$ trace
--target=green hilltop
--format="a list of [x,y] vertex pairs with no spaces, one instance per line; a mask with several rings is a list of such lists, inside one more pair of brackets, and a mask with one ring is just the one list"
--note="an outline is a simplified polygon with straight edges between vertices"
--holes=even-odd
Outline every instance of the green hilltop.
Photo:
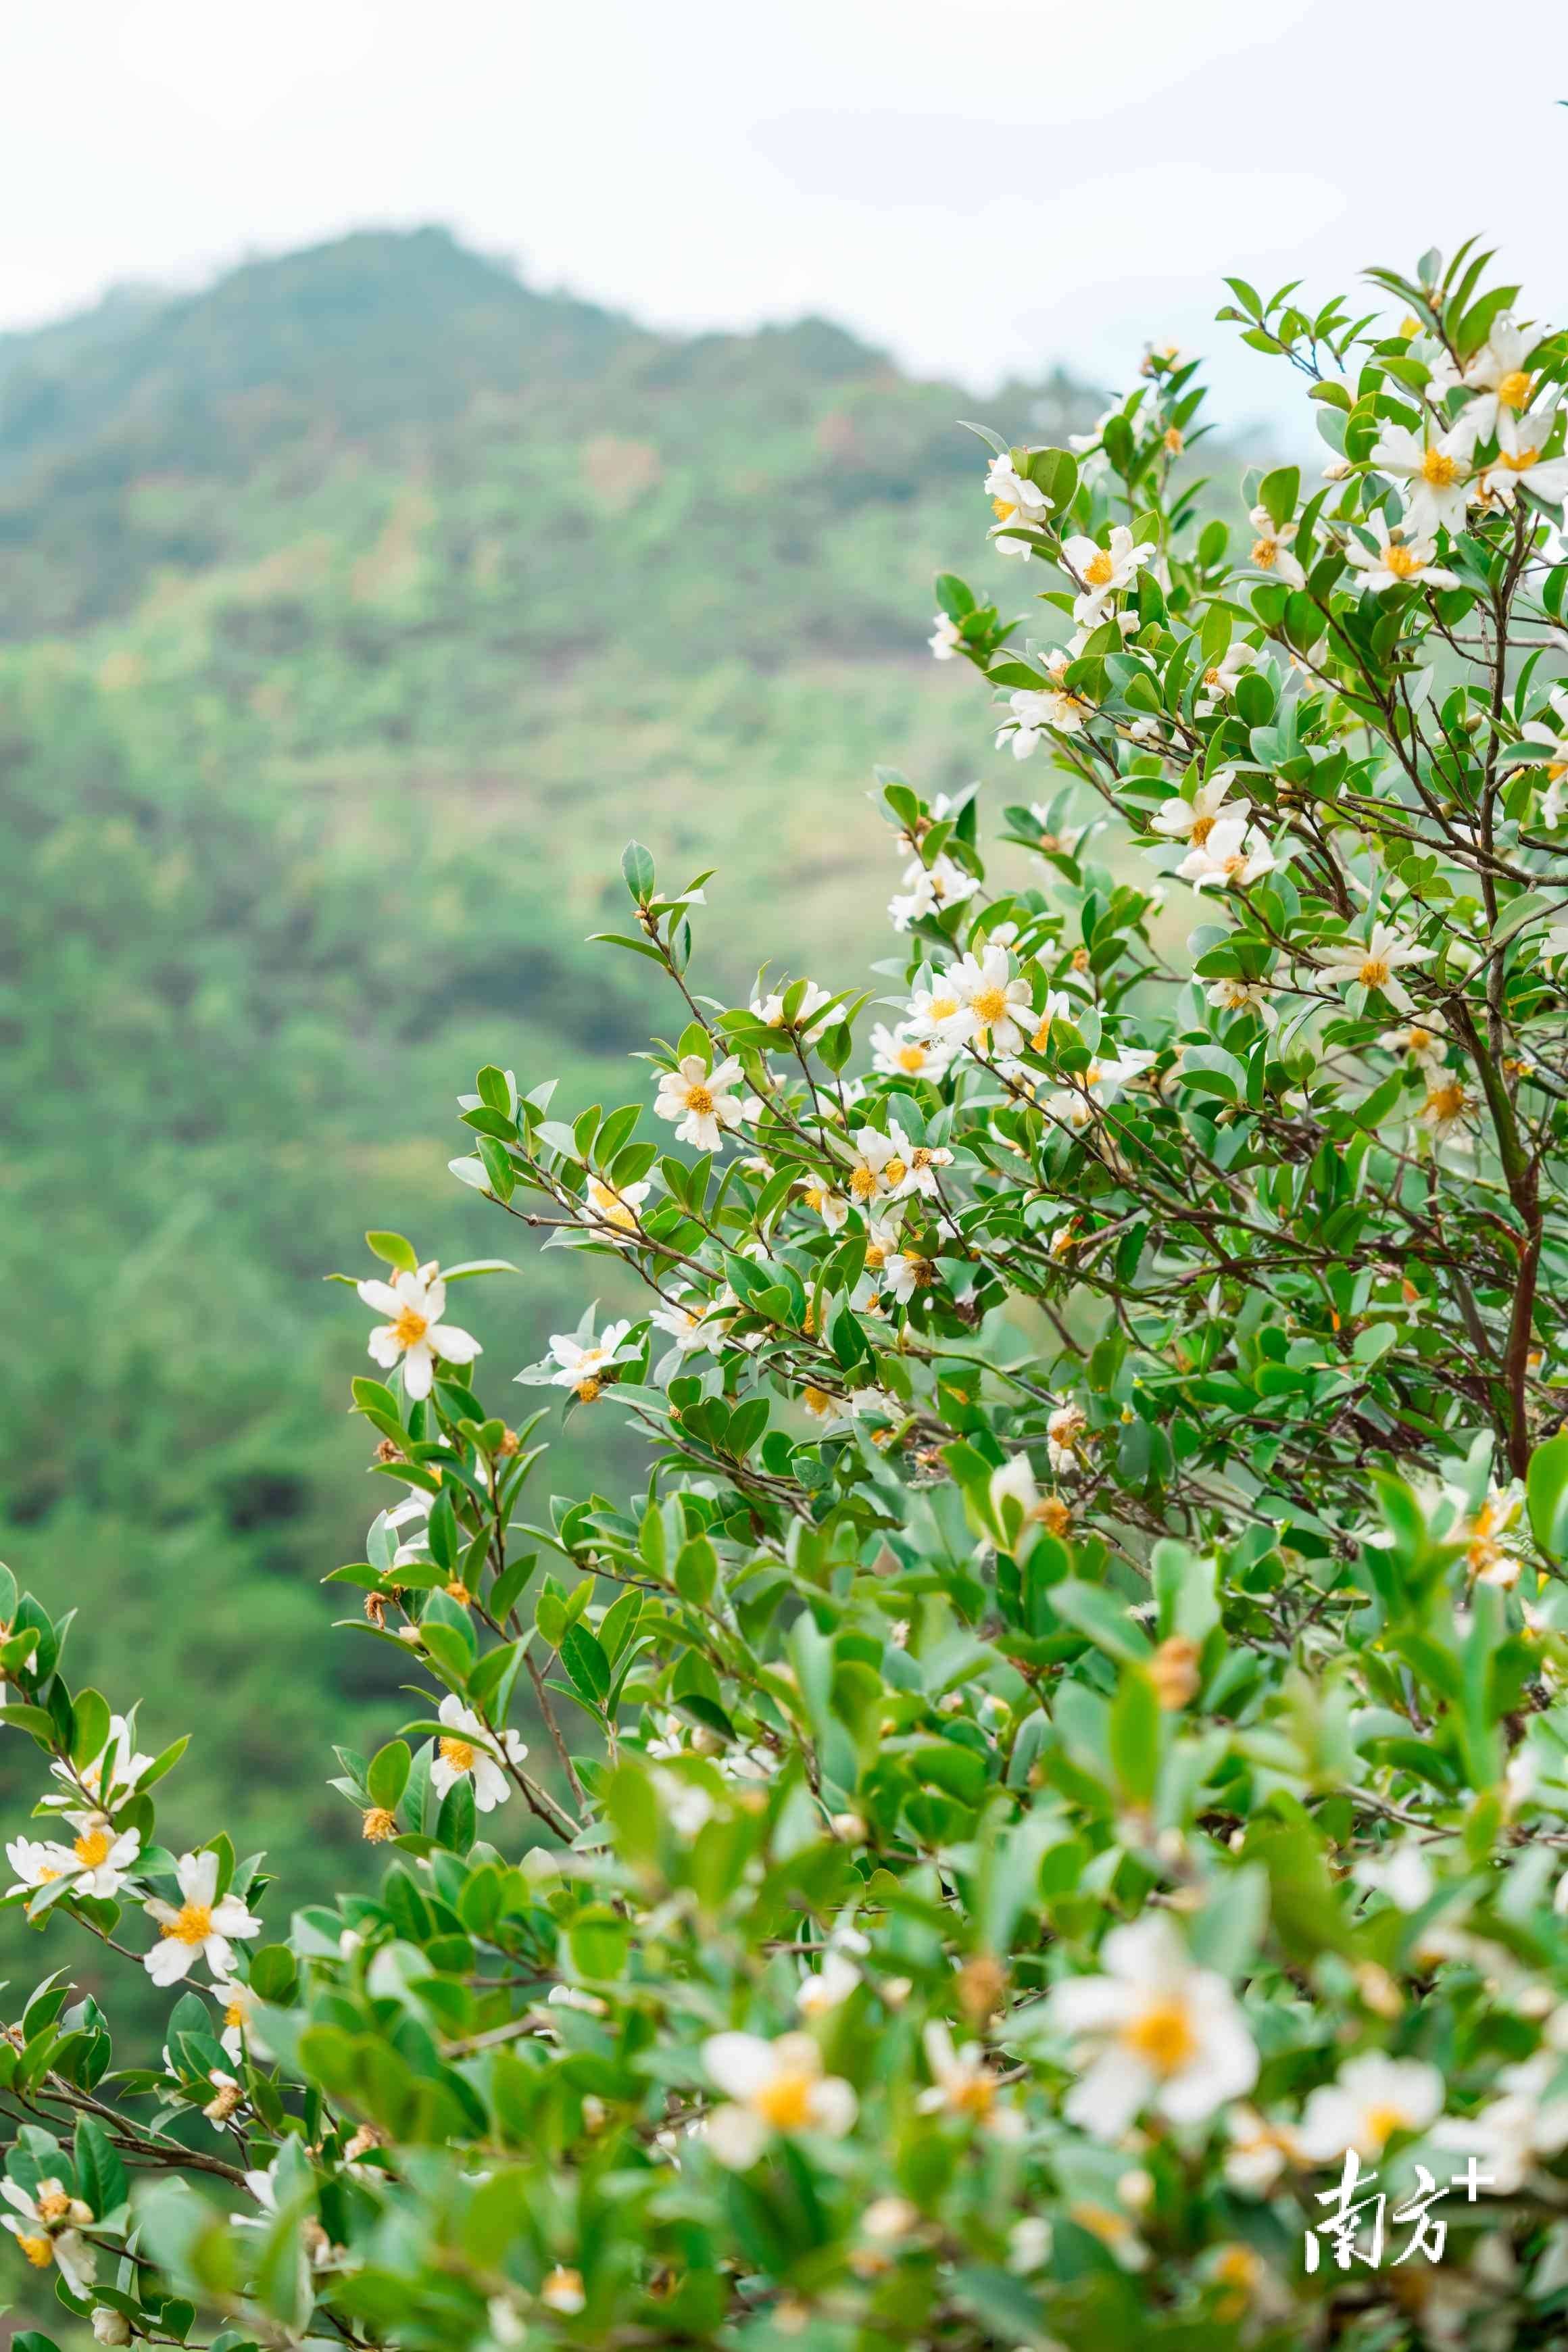
[[[519,1363],[584,1305],[578,1273],[451,1182],[442,1108],[485,1060],[563,1079],[563,1101],[625,1098],[624,1053],[668,1019],[630,960],[583,943],[621,908],[618,848],[635,832],[674,875],[719,866],[698,945],[710,985],[739,990],[768,954],[846,985],[886,946],[876,919],[896,873],[866,793],[872,760],[889,759],[933,787],[967,780],[984,731],[972,678],[926,656],[932,572],[953,562],[1007,594],[1007,572],[982,549],[981,447],[954,425],[975,395],[915,381],[831,323],[678,338],[552,292],[428,230],[368,234],[240,268],[193,297],[131,290],[57,328],[0,339],[0,839],[8,910],[0,956],[0,1191],[14,1349],[0,1446],[0,1552],[45,1599],[82,1594],[76,1670],[114,1695],[145,1689],[144,1747],[193,1729],[197,1754],[175,1780],[174,1832],[199,1840],[222,1821],[287,1869],[295,1900],[324,1885],[355,1816],[323,1789],[322,1724],[363,1748],[398,1717],[383,1647],[326,1633],[337,1598],[318,1579],[357,1550],[385,1486],[354,1483],[366,1449],[342,1411],[369,1318],[324,1273],[367,1270],[362,1229],[394,1224],[434,1255],[514,1255],[523,1276],[463,1297],[489,1349]],[[1096,397],[1058,376],[994,394],[983,413],[1016,435],[1056,438],[1093,416]],[[13,1834],[37,1783],[35,1753],[15,1736],[0,1748]],[[571,1445],[613,1460],[622,1441],[584,1415]]]

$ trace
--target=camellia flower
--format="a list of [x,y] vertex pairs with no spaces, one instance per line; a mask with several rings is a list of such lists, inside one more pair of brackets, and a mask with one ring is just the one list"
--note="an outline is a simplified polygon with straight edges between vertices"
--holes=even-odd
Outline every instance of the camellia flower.
[[1082,587],[1073,605],[1073,618],[1085,629],[1098,627],[1109,599],[1129,584],[1144,564],[1153,560],[1159,551],[1152,541],[1136,541],[1127,525],[1113,526],[1107,549],[1086,536],[1075,536],[1064,541],[1064,558]]
[[1228,2108],[1225,2122],[1229,2144],[1222,2168],[1228,2185],[1247,2194],[1266,2196],[1297,2153],[1294,2130],[1289,2126],[1268,2121],[1251,2105],[1241,2102]]
[[674,1303],[655,1310],[649,1318],[650,1324],[668,1336],[682,1355],[700,1349],[711,1348],[721,1335],[721,1326],[711,1318],[708,1302],[700,1300],[694,1307],[681,1298]]
[[1419,1843],[1406,1837],[1355,1864],[1352,1874],[1357,1885],[1384,1895],[1401,1912],[1411,1913],[1420,1909],[1430,1898],[1437,1882]]
[[1010,455],[1004,453],[994,456],[984,483],[985,494],[991,499],[995,522],[989,536],[1000,553],[1027,559],[1032,551],[1028,541],[1009,533],[1006,526],[1037,528],[1050,518],[1050,502],[1039,486],[1016,472]]
[[963,644],[961,631],[957,623],[945,614],[933,614],[933,631],[927,642],[933,656],[938,661],[949,661],[956,657]]
[[99,1755],[84,1764],[73,1767],[56,1760],[50,1770],[75,1793],[79,1789],[101,1808],[113,1809],[134,1791],[156,1759],[135,1750],[129,1718],[116,1714],[110,1717],[109,1735]]
[[1261,983],[1237,976],[1226,976],[1215,981],[1206,992],[1206,1002],[1217,1009],[1233,1014],[1247,1012],[1256,1013],[1269,1028],[1278,1024],[1279,1013],[1268,992]]
[[1074,1076],[1072,1087],[1048,1097],[1042,1108],[1057,1122],[1079,1130],[1089,1125],[1099,1111],[1109,1106],[1125,1087],[1144,1074],[1157,1058],[1152,1050],[1130,1049],[1120,1056],[1108,1056],[1093,1061],[1086,1071]]
[[[979,957],[965,955],[948,974],[959,1008],[946,1032],[998,1055],[1020,1052],[1033,1025],[1029,983],[1020,975],[1013,975],[1006,949],[994,944],[985,947]],[[1028,1021],[1029,1030],[1020,1025],[1020,1018]]]
[[1431,535],[1441,526],[1456,535],[1464,530],[1468,507],[1476,491],[1471,486],[1471,459],[1479,434],[1477,421],[1468,410],[1449,430],[1435,436],[1432,419],[1426,419],[1421,430],[1387,424],[1372,452],[1372,463],[1380,471],[1407,483],[1407,527],[1420,539]]
[[1464,413],[1476,420],[1479,438],[1489,438],[1497,431],[1501,412],[1521,413],[1530,407],[1532,376],[1526,364],[1531,345],[1510,311],[1501,313],[1494,322],[1488,339],[1465,370],[1463,383],[1478,394]]
[[584,2281],[580,2271],[570,2266],[557,2265],[545,2275],[539,2291],[541,2303],[547,2308],[566,2315],[574,2315],[584,2310],[586,2298]]
[[476,1810],[485,1813],[509,1799],[512,1787],[499,1758],[503,1755],[510,1763],[521,1764],[529,1751],[515,1730],[491,1731],[454,1693],[442,1698],[437,1717],[448,1729],[437,1741],[430,1773],[431,1786],[441,1798],[461,1779],[471,1778]]
[[917,1146],[910,1150],[908,1191],[930,1198],[937,1198],[940,1189],[940,1170],[952,1164],[953,1154],[944,1147]]
[[1003,1506],[1009,1499],[1018,1507],[1025,1529],[1034,1523],[1058,1536],[1067,1528],[1068,1507],[1056,1496],[1041,1496],[1028,1457],[1020,1454],[993,1472],[989,1483],[989,1498],[992,1509],[1005,1528],[1008,1523]]
[[1244,640],[1234,640],[1218,663],[1205,667],[1201,683],[1202,690],[1194,706],[1198,716],[1209,716],[1233,695],[1241,675],[1259,658],[1258,649]]
[[754,1017],[772,1027],[787,1028],[805,1043],[814,1043],[821,1034],[825,1024],[814,1018],[823,1007],[832,1003],[832,992],[808,979],[793,1018],[786,1023],[784,1006],[788,989],[752,998],[749,1008]]
[[1230,1987],[1216,1972],[1197,1967],[1168,1917],[1152,1914],[1110,1932],[1102,1945],[1105,1976],[1060,1979],[1049,1995],[1049,2021],[1074,2037],[1084,2073],[1063,2104],[1066,2119],[1102,2139],[1119,2138],[1138,2114],[1151,2107],[1174,2124],[1195,2123],[1250,2089],[1258,2073],[1258,2054]]
[[1550,827],[1561,823],[1564,814],[1563,780],[1568,777],[1568,690],[1559,688],[1551,692],[1549,701],[1556,724],[1550,724],[1539,718],[1526,722],[1521,730],[1522,739],[1547,748],[1550,756],[1545,768],[1547,787],[1540,810],[1540,822]]
[[704,2067],[729,2103],[715,2109],[706,2120],[705,2142],[717,2160],[732,2170],[750,2169],[773,2136],[816,2130],[840,2137],[852,2127],[858,2106],[849,2083],[824,2074],[818,2047],[808,2034],[789,2033],[773,2040],[742,2032],[726,2032],[708,2038],[701,2046]]
[[930,1286],[935,1278],[935,1268],[929,1259],[915,1251],[894,1251],[885,1260],[879,1272],[879,1290],[900,1305],[907,1305],[917,1289]]
[[900,1197],[909,1187],[912,1145],[897,1120],[892,1119],[886,1135],[869,1127],[859,1129],[851,1139],[858,1158],[847,1179],[851,1199],[862,1208]]
[[264,2058],[269,2054],[252,2031],[252,2020],[257,1998],[243,1979],[232,1978],[216,1979],[214,1989],[223,2007],[223,2026],[218,2039],[226,2053],[236,2063],[242,2062],[247,2040],[255,2055]]
[[262,1923],[232,1893],[216,1900],[218,1856],[211,1851],[181,1855],[174,1871],[183,1901],[178,1908],[154,1897],[147,1900],[142,1907],[160,1927],[160,1941],[144,1957],[144,1967],[155,1984],[165,1988],[184,1978],[198,1959],[205,1957],[215,1979],[231,1979],[236,1966],[231,1938],[248,1939],[261,1933]]
[[1334,961],[1322,967],[1321,977],[1326,983],[1343,989],[1358,985],[1369,992],[1379,992],[1402,1013],[1415,1013],[1415,1003],[1396,975],[1398,970],[1429,961],[1432,951],[1410,940],[1394,927],[1380,920],[1374,923],[1367,943],[1349,942]]
[[1079,733],[1092,712],[1092,706],[1063,686],[1015,691],[1009,697],[1010,720],[1003,726],[994,741],[998,751],[1010,745],[1015,758],[1023,759],[1032,754],[1044,734],[1051,730],[1070,735]]
[[1254,567],[1270,572],[1289,586],[1299,589],[1305,585],[1305,574],[1300,561],[1291,551],[1296,532],[1295,524],[1276,525],[1267,509],[1260,505],[1252,509],[1248,519],[1257,536],[1250,550],[1250,562]]
[[837,1233],[842,1229],[849,1215],[849,1203],[845,1195],[824,1184],[813,1184],[806,1187],[801,1196],[805,1205],[819,1216],[828,1232]]
[[596,1341],[583,1342],[572,1335],[552,1335],[549,1348],[558,1368],[550,1377],[552,1384],[573,1389],[583,1402],[591,1402],[599,1394],[604,1373],[635,1351],[623,1349],[630,1325],[629,1318],[608,1324]]
[[1001,2140],[1021,2139],[1025,2129],[1024,2118],[1016,2107],[1001,2104],[997,2076],[986,2063],[984,2050],[975,2042],[956,2049],[946,2023],[932,2020],[923,2029],[922,2042],[933,2084],[917,2095],[916,2108],[922,2113],[947,2113],[978,2125]]
[[742,1081],[742,1065],[731,1055],[709,1071],[700,1055],[683,1056],[677,1070],[661,1075],[654,1106],[657,1116],[678,1122],[675,1138],[710,1153],[720,1149],[723,1130],[742,1124],[742,1108],[731,1090]]
[[1560,412],[1553,405],[1545,403],[1520,417],[1508,409],[1500,410],[1496,428],[1498,453],[1480,478],[1482,490],[1506,506],[1512,506],[1520,481],[1526,480],[1532,493],[1548,504],[1559,504],[1568,494],[1568,452],[1548,458],[1543,454]]
[[69,1850],[52,1843],[19,1837],[6,1843],[5,1853],[16,1882],[6,1892],[13,1895],[55,1883],[68,1874],[74,1864]]
[[1464,1531],[1467,1544],[1466,1566],[1476,1581],[1510,1591],[1521,1573],[1522,1561],[1511,1538],[1523,1513],[1526,1491],[1518,1481],[1505,1488],[1493,1487]]
[[944,855],[940,853],[929,867],[919,857],[910,862],[904,875],[904,891],[889,901],[889,913],[897,929],[905,931],[914,921],[965,901],[979,887],[974,878]]
[[1047,1427],[1048,1461],[1052,1469],[1061,1473],[1076,1467],[1079,1460],[1078,1444],[1089,1423],[1082,1407],[1070,1401],[1054,1410],[1048,1417]]
[[1525,2062],[1500,2069],[1496,2079],[1501,2096],[1488,2103],[1473,2118],[1446,2118],[1432,2135],[1440,2147],[1478,2158],[1478,2169],[1486,2186],[1499,2195],[1517,2195],[1538,2163],[1557,2157],[1568,2144],[1568,2096],[1545,2097],[1549,2087],[1562,2070],[1563,2061],[1557,2052],[1545,2048]]
[[[1195,849],[1205,846],[1219,820],[1219,811],[1237,775],[1234,767],[1218,770],[1210,779],[1198,784],[1190,801],[1180,794],[1166,802],[1150,820],[1151,829],[1165,837],[1187,839]],[[1240,803],[1228,813],[1231,821],[1245,824],[1250,817],[1250,807]]]
[[870,1033],[874,1071],[883,1075],[928,1078],[935,1082],[944,1076],[952,1055],[943,1045],[915,1035],[911,1024],[906,1020],[890,1030],[884,1024],[875,1024]]
[[469,1364],[481,1351],[479,1342],[464,1329],[442,1322],[447,1289],[434,1260],[414,1271],[398,1269],[390,1283],[375,1278],[359,1281],[356,1290],[363,1302],[390,1318],[372,1332],[367,1351],[383,1369],[393,1369],[401,1360],[405,1393],[415,1401],[429,1396],[437,1357],[457,1364]]
[[78,2296],[85,2294],[93,2282],[96,2264],[95,2248],[79,2233],[95,2219],[90,2206],[67,2190],[58,2178],[41,2178],[32,2195],[12,2179],[0,2179],[0,2193],[16,2210],[0,2217],[5,2228],[13,2234],[29,2263],[41,2270],[57,2264],[67,2287]]
[[839,2005],[854,1992],[860,1981],[860,1972],[846,1950],[829,1948],[826,1953],[819,1970],[805,1974],[796,1994],[796,2005],[803,2016],[815,2019]]
[[68,1816],[78,1833],[69,1847],[62,1848],[67,1869],[76,1874],[76,1891],[100,1899],[110,1899],[119,1894],[141,1850],[142,1839],[139,1829],[117,1832],[107,1815],[93,1813]]
[[1382,510],[1375,510],[1360,528],[1370,530],[1377,542],[1374,550],[1352,531],[1346,541],[1345,552],[1348,562],[1362,574],[1363,586],[1379,593],[1411,584],[1427,587],[1454,588],[1460,584],[1457,574],[1435,563],[1436,544],[1432,537],[1406,536],[1403,528],[1391,531]]
[[1458,1078],[1439,1072],[1440,1083],[1431,1085],[1418,1117],[1421,1124],[1436,1142],[1469,1140],[1467,1130],[1474,1108],[1474,1100]]
[[1435,1015],[1425,1015],[1413,1021],[1404,1027],[1387,1034],[1382,1041],[1388,1051],[1407,1055],[1421,1068],[1430,1072],[1442,1067],[1449,1040]]
[[1435,2066],[1417,2060],[1397,2060],[1373,2051],[1345,2063],[1333,2083],[1315,2089],[1308,2098],[1295,2139],[1302,2156],[1315,2162],[1339,2162],[1352,2150],[1365,2160],[1375,2160],[1395,2132],[1421,2132],[1441,2114],[1445,2096],[1444,2078]]
[[1198,888],[1246,887],[1275,868],[1279,861],[1266,838],[1243,813],[1221,817],[1214,824],[1206,841],[1193,849],[1176,869],[1178,876]]
[[647,1181],[629,1184],[618,1191],[591,1174],[583,1197],[582,1221],[597,1238],[608,1241],[616,1247],[625,1247],[637,1238],[638,1209],[653,1189]]

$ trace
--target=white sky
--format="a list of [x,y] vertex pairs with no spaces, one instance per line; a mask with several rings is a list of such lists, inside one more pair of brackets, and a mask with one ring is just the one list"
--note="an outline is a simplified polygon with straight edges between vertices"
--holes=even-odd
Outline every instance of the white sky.
[[985,386],[1011,365],[1035,373],[1057,359],[1103,383],[1125,377],[1149,338],[1215,352],[1222,407],[1234,416],[1276,406],[1282,374],[1211,324],[1223,270],[1330,291],[1374,257],[1409,266],[1425,247],[1483,230],[1527,282],[1538,315],[1564,315],[1562,203],[1568,138],[1568,12],[1562,0],[1510,0],[1489,18],[1465,0],[0,0],[0,325],[27,325],[78,307],[125,278],[195,281],[247,252],[281,250],[361,225],[439,220],[530,275],[677,326],[745,324],[816,310],[843,320],[912,365]]

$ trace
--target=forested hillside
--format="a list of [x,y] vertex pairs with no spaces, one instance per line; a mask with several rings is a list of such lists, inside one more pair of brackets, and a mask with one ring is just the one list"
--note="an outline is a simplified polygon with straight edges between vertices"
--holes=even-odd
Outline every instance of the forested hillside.
[[[872,759],[894,759],[934,786],[973,772],[973,684],[924,654],[931,572],[976,547],[982,452],[954,424],[974,396],[912,381],[829,324],[679,341],[551,294],[426,231],[370,236],[242,269],[190,299],[130,293],[46,333],[0,339],[0,1188],[12,1347],[0,1440],[0,1551],[37,1591],[86,1593],[77,1668],[114,1690],[133,1651],[150,1746],[195,1728],[200,1759],[178,1777],[178,1830],[202,1836],[205,1792],[309,1892],[358,1822],[323,1790],[322,1716],[363,1746],[395,1715],[375,1645],[322,1637],[335,1609],[317,1580],[358,1547],[372,1507],[342,1384],[363,1358],[364,1314],[321,1274],[363,1264],[363,1227],[393,1221],[444,1258],[505,1248],[507,1236],[447,1177],[443,1105],[487,1059],[581,1088],[647,1033],[634,976],[582,942],[621,898],[616,853],[635,830],[672,870],[720,866],[704,950],[731,983],[775,940],[807,941],[837,981],[859,977],[868,953],[863,879],[887,842],[865,799]],[[474,1303],[481,1336],[501,1358],[532,1351],[575,1287],[524,1243],[521,1283]],[[1084,424],[1097,403],[1060,380],[991,397],[986,415],[1047,439]],[[15,1819],[31,1764],[0,1757]]]

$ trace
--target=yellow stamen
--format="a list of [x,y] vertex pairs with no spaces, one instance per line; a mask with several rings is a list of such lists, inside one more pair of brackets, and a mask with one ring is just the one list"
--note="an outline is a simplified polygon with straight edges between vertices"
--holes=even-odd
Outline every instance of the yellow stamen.
[[868,1162],[861,1162],[852,1171],[849,1180],[849,1189],[853,1198],[861,1202],[873,1198],[878,1189],[878,1177]]
[[597,1399],[602,1390],[602,1383],[596,1376],[588,1375],[575,1384],[575,1393],[580,1402],[590,1403]]
[[1391,2105],[1378,2105],[1368,2109],[1363,2118],[1365,2136],[1380,2148],[1395,2131],[1411,2128],[1411,2119],[1404,2110]]
[[1369,955],[1361,964],[1358,976],[1362,984],[1369,989],[1380,989],[1385,986],[1390,977],[1390,965],[1384,958]]
[[927,1018],[934,1023],[950,1018],[958,1009],[956,999],[949,996],[941,996],[931,999]]
[[1193,2062],[1199,2046],[1184,2005],[1174,1998],[1153,2001],[1122,2027],[1120,2038],[1126,2048],[1156,2074],[1168,2076]]
[[897,1059],[901,1069],[910,1074],[918,1074],[923,1067],[928,1056],[928,1051],[924,1046],[911,1043],[903,1045],[899,1050]]
[[1535,446],[1513,452],[1500,450],[1499,463],[1507,469],[1517,473],[1521,473],[1533,467],[1539,459],[1539,450]]
[[1430,445],[1424,452],[1420,471],[1422,478],[1429,485],[1436,488],[1449,488],[1462,478],[1462,469],[1458,459]]
[[105,1861],[110,1852],[110,1839],[101,1829],[95,1829],[78,1837],[73,1843],[73,1851],[85,1868],[94,1869]]
[[1254,542],[1251,551],[1251,561],[1256,567],[1271,570],[1276,564],[1279,552],[1279,541],[1272,537],[1264,537]]
[[1085,583],[1091,587],[1102,587],[1113,580],[1114,562],[1108,551],[1098,551],[1086,567],[1084,576]]
[[392,1328],[394,1339],[399,1348],[405,1350],[411,1349],[423,1340],[428,1328],[428,1320],[411,1307],[404,1306]]
[[47,2236],[18,2234],[17,2242],[29,2263],[41,2269],[49,2266],[53,2256],[52,2243]]
[[711,1115],[714,1108],[714,1098],[710,1089],[699,1083],[689,1087],[686,1097],[686,1107],[689,1112],[700,1117]]
[[185,1903],[173,1919],[161,1924],[160,1933],[164,1938],[197,1947],[205,1942],[212,1933],[212,1915],[210,1906],[195,1903]]
[[1531,378],[1526,370],[1515,370],[1508,373],[1500,380],[1497,387],[1497,398],[1500,405],[1517,411],[1526,408],[1529,403]]
[[1005,522],[1016,512],[1016,505],[996,497],[992,502],[994,513],[998,522]]
[[1384,551],[1384,567],[1398,579],[1406,580],[1417,574],[1424,567],[1422,561],[1411,551],[1396,540],[1390,539]]
[[778,2131],[801,2130],[810,2122],[813,2076],[802,2070],[784,2070],[758,2089],[752,2102],[757,2113]]
[[1198,814],[1194,816],[1191,831],[1191,840],[1194,846],[1201,847],[1207,840],[1214,828],[1216,819],[1213,814]]
[[907,1164],[895,1155],[885,1163],[882,1172],[882,1180],[889,1189],[894,1189],[904,1181],[908,1171]]
[[973,994],[971,1007],[978,1022],[988,1028],[1005,1019],[1007,1013],[1007,1000],[1004,990],[998,986],[985,986]]
[[438,1751],[443,1760],[457,1773],[465,1774],[472,1770],[475,1763],[475,1749],[469,1742],[456,1738],[442,1738],[438,1742]]
[[806,1408],[815,1414],[823,1415],[830,1413],[834,1408],[834,1400],[829,1394],[816,1386],[808,1384],[803,1391],[803,1401]]

